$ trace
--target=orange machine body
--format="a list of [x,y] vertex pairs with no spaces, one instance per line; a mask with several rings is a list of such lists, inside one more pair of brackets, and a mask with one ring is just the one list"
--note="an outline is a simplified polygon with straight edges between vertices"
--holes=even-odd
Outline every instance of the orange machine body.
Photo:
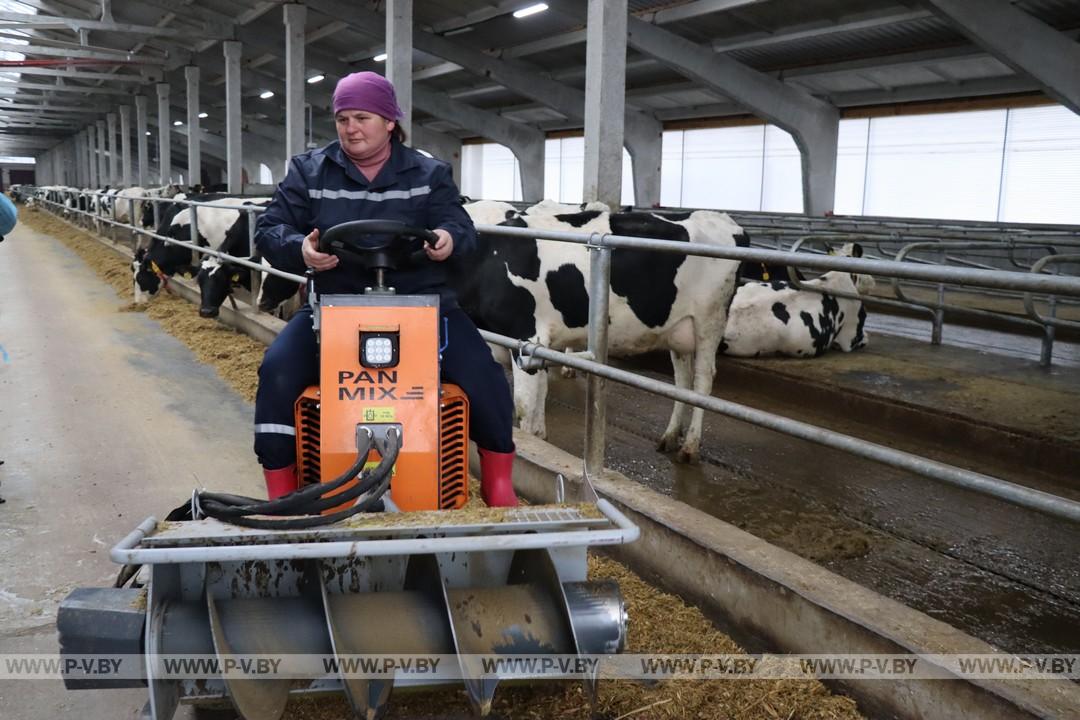
[[[399,429],[403,443],[391,479],[390,496],[395,506],[404,511],[458,508],[467,501],[467,398],[454,386],[441,387],[439,376],[439,312],[437,296],[361,295],[322,295],[317,317],[320,346],[320,386],[308,389],[296,404],[296,418],[299,473],[301,480],[329,482],[355,462],[357,426],[366,425],[378,435],[391,427]],[[369,348],[378,345],[380,353],[367,353],[362,349],[366,341]],[[378,451],[371,451],[369,466],[379,462]]]

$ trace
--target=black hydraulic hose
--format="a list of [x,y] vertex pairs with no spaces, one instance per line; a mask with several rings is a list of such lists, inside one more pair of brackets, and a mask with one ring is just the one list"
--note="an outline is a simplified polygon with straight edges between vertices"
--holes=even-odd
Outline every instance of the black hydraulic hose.
[[269,501],[229,494],[204,492],[199,495],[199,503],[209,503],[220,509],[218,514],[233,517],[255,514],[268,515],[286,515],[310,512],[307,508],[308,504],[343,486],[357,476],[366,464],[372,448],[373,436],[368,430],[361,436],[356,462],[335,479],[327,483],[317,483]]
[[257,529],[278,530],[304,529],[329,524],[369,510],[385,493],[389,486],[393,468],[401,447],[401,439],[395,431],[389,431],[385,443],[376,441],[382,457],[378,465],[369,475],[365,472],[360,483],[340,494],[320,499],[309,507],[326,509],[348,501],[374,488],[370,494],[349,508],[325,515],[305,515],[284,517],[279,519],[249,517],[245,515],[234,517],[220,517],[217,512],[223,508],[212,497],[209,504],[203,504],[203,510],[207,515],[234,524]]

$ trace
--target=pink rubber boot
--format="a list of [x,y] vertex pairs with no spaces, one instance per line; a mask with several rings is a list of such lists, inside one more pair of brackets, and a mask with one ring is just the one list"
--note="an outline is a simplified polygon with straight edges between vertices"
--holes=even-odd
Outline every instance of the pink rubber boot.
[[264,476],[267,489],[268,498],[271,500],[284,496],[298,489],[298,480],[295,463],[283,468],[273,470],[264,468]]
[[503,453],[479,449],[481,469],[481,493],[484,501],[490,507],[513,507],[519,505],[512,483],[512,471],[515,452]]

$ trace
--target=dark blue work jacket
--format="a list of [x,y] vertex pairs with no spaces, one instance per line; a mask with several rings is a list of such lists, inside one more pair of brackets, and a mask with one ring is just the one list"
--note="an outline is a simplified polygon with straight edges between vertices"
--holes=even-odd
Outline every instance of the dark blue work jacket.
[[[423,261],[416,266],[387,273],[387,284],[396,288],[399,294],[439,294],[443,309],[456,308],[456,296],[447,283],[447,275],[457,264],[460,257],[473,251],[476,245],[476,229],[464,209],[449,164],[426,156],[394,139],[390,157],[373,181],[369,182],[344,153],[338,142],[292,157],[285,179],[279,185],[271,203],[256,223],[256,247],[275,268],[300,274],[306,270],[301,251],[302,239],[316,227],[322,234],[335,225],[352,220],[369,219],[395,220],[428,229],[446,229],[454,240],[453,256],[444,262]],[[374,273],[346,260],[333,269],[316,275],[316,288],[318,293],[357,293],[374,284]]]

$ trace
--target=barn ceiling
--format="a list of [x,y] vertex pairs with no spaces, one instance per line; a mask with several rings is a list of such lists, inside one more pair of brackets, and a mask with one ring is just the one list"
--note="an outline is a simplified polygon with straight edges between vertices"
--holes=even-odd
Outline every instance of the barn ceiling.
[[[284,136],[284,32],[282,3],[263,0],[0,0],[0,153],[32,154],[50,147],[142,93],[154,100],[153,82],[170,82],[174,117],[184,117],[184,65],[200,65],[204,130],[223,136],[224,78],[222,40],[233,39],[244,42],[244,129],[272,139]],[[947,20],[917,0],[629,0],[633,15],[843,108],[872,104],[1033,91],[1040,89],[1037,81],[1017,72],[974,45]],[[415,29],[538,72],[570,87],[585,88],[585,35],[582,23],[553,9],[520,19],[511,14],[534,0],[414,0]],[[367,0],[308,0],[306,73],[326,75],[321,83],[308,86],[308,99],[317,118],[328,118],[327,102],[334,83],[344,72],[384,69],[374,56],[384,51],[383,24],[375,21],[386,3]],[[417,49],[414,55],[415,86],[544,130],[580,127],[578,123],[462,66]],[[627,67],[627,103],[666,121],[739,114],[747,111],[714,86],[699,85],[658,61],[630,49]],[[1015,5],[1075,39],[1080,28],[1080,2],[1073,0],[1021,0]],[[416,110],[413,123],[464,138],[479,133]],[[264,90],[280,88],[272,99],[258,98]]]

